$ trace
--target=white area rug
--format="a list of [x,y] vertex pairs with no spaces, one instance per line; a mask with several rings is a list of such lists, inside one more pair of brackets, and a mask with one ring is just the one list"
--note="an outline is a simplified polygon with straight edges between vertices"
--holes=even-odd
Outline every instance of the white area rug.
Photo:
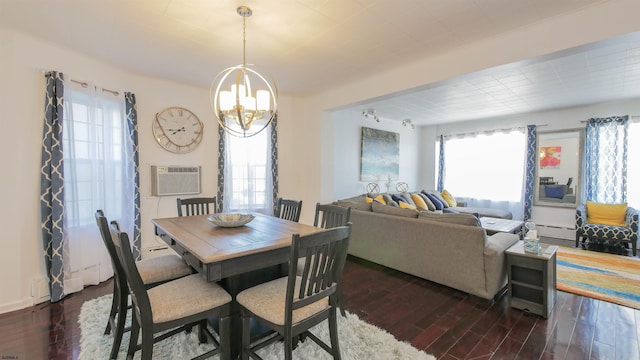
[[[340,316],[338,326],[341,352],[342,358],[346,360],[363,359],[369,360],[373,359],[386,360],[396,359],[401,360],[435,360],[435,357],[413,348],[410,344],[398,341],[391,334],[361,320],[357,316],[348,313],[346,319]],[[111,302],[111,295],[107,295],[85,302],[82,306],[79,319],[81,334],[79,360],[108,359],[113,339],[112,335],[103,335]],[[153,359],[169,359],[174,360],[189,359],[206,351],[212,345],[198,344],[197,331],[192,331],[189,335],[183,332],[154,345]],[[312,360],[331,359],[330,355],[309,339],[299,345],[293,352],[294,359],[307,359]],[[277,342],[260,351],[259,354],[266,360],[284,359],[282,343]],[[312,332],[325,341],[329,341],[328,323],[324,322],[315,327]],[[125,359],[130,334],[125,332],[118,359]],[[134,359],[140,359],[139,350]]]

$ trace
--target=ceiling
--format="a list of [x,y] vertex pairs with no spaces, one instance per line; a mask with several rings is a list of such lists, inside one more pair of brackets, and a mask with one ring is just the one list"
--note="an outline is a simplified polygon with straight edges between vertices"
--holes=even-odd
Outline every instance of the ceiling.
[[[247,19],[247,63],[255,63],[273,75],[281,93],[308,95],[368,76],[379,71],[400,66],[408,59],[426,58],[561,15],[604,3],[608,0],[401,0],[271,0],[134,0],[87,1],[83,0],[0,0],[0,26],[42,38],[140,74],[206,87],[219,71],[242,62],[242,18],[236,14],[236,6],[247,5],[253,9],[253,16]],[[519,63],[506,65],[438,83],[411,92],[354,105],[354,109],[374,109],[379,117],[391,120],[411,119],[418,125],[467,120],[559,108],[640,96],[640,35],[629,35]]]

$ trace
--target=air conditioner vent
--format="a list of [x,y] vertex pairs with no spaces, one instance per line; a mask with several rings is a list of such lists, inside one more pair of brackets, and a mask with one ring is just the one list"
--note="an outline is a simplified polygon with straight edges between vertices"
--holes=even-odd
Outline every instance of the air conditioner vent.
[[195,167],[163,166],[151,166],[152,190],[152,196],[159,196],[184,195],[193,194],[197,194],[201,193],[201,178],[200,173],[201,169],[199,166]]

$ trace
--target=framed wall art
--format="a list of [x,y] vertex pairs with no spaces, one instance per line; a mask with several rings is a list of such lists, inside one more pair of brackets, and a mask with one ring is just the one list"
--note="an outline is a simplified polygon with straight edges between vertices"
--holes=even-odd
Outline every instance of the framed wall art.
[[540,149],[540,169],[556,169],[560,167],[561,162],[561,158],[562,146],[541,146]]
[[361,157],[360,180],[365,181],[397,180],[399,176],[399,133],[392,132],[364,127],[361,127]]

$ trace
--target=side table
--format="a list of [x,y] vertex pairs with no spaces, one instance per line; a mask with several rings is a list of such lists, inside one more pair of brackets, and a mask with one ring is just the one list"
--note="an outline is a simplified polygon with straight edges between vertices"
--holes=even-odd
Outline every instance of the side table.
[[507,258],[508,286],[508,298],[511,307],[527,311],[548,318],[556,299],[556,253],[558,246],[540,243],[540,251],[536,253],[529,253],[524,251],[524,241],[519,241],[505,251]]

